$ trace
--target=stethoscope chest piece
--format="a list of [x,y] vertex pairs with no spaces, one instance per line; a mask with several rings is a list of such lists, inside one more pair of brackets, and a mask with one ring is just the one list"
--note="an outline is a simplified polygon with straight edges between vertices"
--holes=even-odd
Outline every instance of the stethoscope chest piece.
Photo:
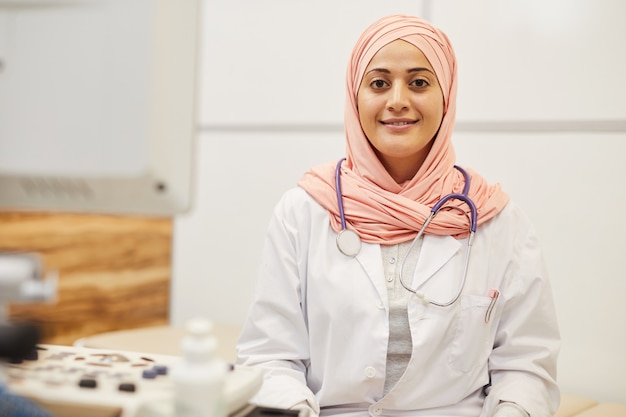
[[359,236],[354,230],[346,229],[342,229],[338,234],[336,240],[338,249],[342,253],[347,256],[353,257],[357,255],[360,251],[361,247],[361,241]]

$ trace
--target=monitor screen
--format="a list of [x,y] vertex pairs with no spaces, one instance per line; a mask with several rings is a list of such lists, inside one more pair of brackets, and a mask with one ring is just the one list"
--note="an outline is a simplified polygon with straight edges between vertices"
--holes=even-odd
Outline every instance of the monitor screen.
[[152,215],[171,215],[187,211],[192,201],[193,155],[196,136],[196,100],[199,45],[200,0],[0,0],[0,209]]

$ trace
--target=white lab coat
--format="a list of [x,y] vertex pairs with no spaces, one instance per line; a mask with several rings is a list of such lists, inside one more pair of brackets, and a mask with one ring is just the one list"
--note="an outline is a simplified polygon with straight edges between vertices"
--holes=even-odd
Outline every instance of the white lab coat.
[[[558,405],[559,393],[555,380],[559,336],[551,292],[538,242],[529,221],[515,204],[509,203],[499,215],[478,228],[472,249],[467,280],[462,296],[453,306],[443,308],[425,304],[413,296],[409,298],[408,311],[413,350],[407,370],[393,389],[383,397],[388,335],[388,298],[383,272],[381,249],[378,244],[364,244],[356,257],[344,256],[336,247],[336,235],[329,225],[329,214],[302,189],[295,188],[286,193],[276,207],[268,229],[255,296],[238,345],[238,363],[265,367],[265,383],[253,401],[259,404],[287,408],[306,400],[312,408],[322,407],[321,415],[490,417],[499,401],[513,401],[527,410],[532,417],[550,417]],[[468,241],[451,237],[425,236],[414,275],[406,279],[415,286],[422,282],[425,295],[436,301],[447,301],[455,294],[462,278]],[[494,306],[489,322],[485,322],[491,288],[502,293]]]

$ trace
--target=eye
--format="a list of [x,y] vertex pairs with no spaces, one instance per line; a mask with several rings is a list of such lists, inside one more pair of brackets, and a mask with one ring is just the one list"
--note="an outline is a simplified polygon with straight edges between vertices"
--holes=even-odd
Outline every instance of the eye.
[[375,79],[370,82],[370,87],[374,89],[381,89],[387,86],[388,85],[387,82],[381,79]]
[[417,79],[413,81],[412,80],[411,85],[418,88],[422,88],[426,87],[430,85],[428,81],[424,79]]

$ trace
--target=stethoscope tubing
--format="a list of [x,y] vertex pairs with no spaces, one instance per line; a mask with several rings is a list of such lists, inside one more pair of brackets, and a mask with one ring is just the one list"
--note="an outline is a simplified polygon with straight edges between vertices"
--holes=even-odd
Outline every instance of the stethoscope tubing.
[[[477,210],[475,204],[468,195],[470,184],[469,174],[462,168],[456,165],[454,167],[461,172],[464,177],[465,183],[462,193],[453,193],[443,196],[431,209],[430,215],[426,219],[402,259],[400,265],[399,280],[402,286],[408,291],[416,295],[422,302],[432,304],[439,307],[447,307],[453,304],[458,300],[464,289],[467,277],[471,249],[477,226]],[[406,285],[403,279],[403,275],[404,265],[408,256],[415,244],[422,236],[430,223],[447,202],[452,199],[456,199],[464,202],[469,207],[470,211],[469,217],[470,229],[463,273],[461,284],[452,299],[446,302],[441,303],[428,299],[423,292],[418,289],[427,283],[428,279],[415,289]],[[336,165],[335,178],[335,183],[340,220],[342,229],[337,236],[337,244],[339,251],[348,256],[356,256],[360,249],[360,239],[358,243],[358,248],[355,246],[348,248],[342,247],[342,235],[358,236],[356,232],[347,228],[341,183],[341,168],[343,161],[347,158],[341,158]]]
[[465,257],[464,268],[461,282],[456,293],[449,301],[441,303],[427,298],[424,292],[418,290],[430,280],[428,279],[421,284],[421,285],[414,289],[405,284],[403,274],[404,266],[409,254],[417,241],[421,238],[426,228],[435,216],[441,207],[441,206],[436,210],[432,210],[430,215],[426,220],[404,255],[399,265],[399,280],[402,286],[408,291],[414,294],[425,304],[429,303],[439,307],[447,307],[452,305],[458,300],[462,293],[466,282],[469,266],[470,255],[475,231],[471,231],[468,240],[467,249]]
[[343,158],[339,160],[336,166],[335,175],[335,182],[339,213],[342,230],[346,230],[346,224],[345,213],[343,203],[343,196],[341,182],[341,167],[343,162],[347,158]]
[[361,241],[357,232],[347,228],[343,203],[343,197],[341,183],[341,165],[345,158],[342,158],[337,165],[335,175],[335,183],[341,224],[342,230],[336,235],[336,244],[340,252],[347,256],[354,257],[360,252],[361,246]]
[[[452,199],[457,199],[466,203],[470,210],[470,232],[475,233],[477,226],[477,210],[475,204],[468,195],[470,184],[469,174],[464,169],[457,165],[453,166],[464,176],[465,182],[464,188],[461,194],[455,193],[448,194],[440,199],[431,209],[431,216],[425,220],[425,226],[427,226],[435,215],[443,206],[447,202]],[[346,158],[342,158],[337,163],[335,171],[335,184],[337,199],[340,220],[342,230],[346,230],[347,226],[345,215],[345,211],[343,203],[343,197],[341,181],[341,167]]]

